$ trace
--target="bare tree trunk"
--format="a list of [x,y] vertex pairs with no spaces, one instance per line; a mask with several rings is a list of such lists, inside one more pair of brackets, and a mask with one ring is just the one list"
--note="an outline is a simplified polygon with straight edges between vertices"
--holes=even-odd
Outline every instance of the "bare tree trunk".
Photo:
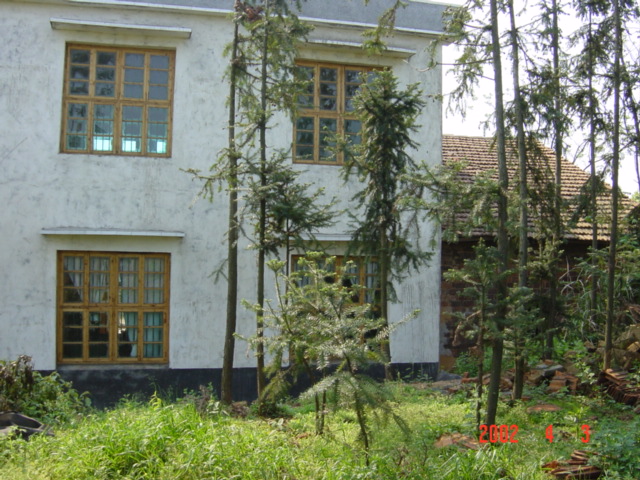
[[484,332],[485,324],[486,302],[486,296],[484,287],[482,287],[481,298],[481,304],[479,324],[479,329],[477,342],[478,352],[478,360],[477,364],[478,372],[478,377],[476,387],[477,400],[476,401],[476,419],[477,429],[479,433],[481,421],[481,413],[483,389],[484,365]]
[[614,91],[613,120],[613,137],[612,142],[613,146],[612,167],[612,189],[610,245],[608,265],[607,319],[605,329],[605,349],[603,369],[611,368],[612,356],[612,343],[613,325],[615,314],[615,274],[618,233],[618,206],[619,192],[618,177],[620,150],[620,101],[621,77],[622,35],[620,5],[620,0],[613,0],[614,12],[615,44],[613,76]]
[[588,34],[589,48],[589,57],[588,62],[589,76],[588,80],[589,96],[589,145],[590,151],[589,156],[591,183],[591,206],[592,228],[592,250],[594,254],[591,259],[592,269],[590,291],[590,317],[593,324],[597,322],[598,284],[599,272],[597,266],[597,259],[594,253],[599,249],[598,234],[598,207],[597,200],[598,190],[596,164],[596,102],[595,93],[593,85],[594,67],[594,60],[591,45],[593,38],[592,15],[590,11],[589,16],[589,30]]
[[225,335],[221,384],[221,401],[227,404],[232,403],[233,369],[237,312],[238,262],[237,264],[239,231],[238,218],[238,195],[237,191],[238,183],[238,153],[236,147],[235,129],[236,113],[236,88],[239,27],[237,19],[234,24],[234,36],[232,49],[230,83],[228,129],[229,180],[228,245],[227,274],[227,305]]
[[[387,326],[389,321],[388,310],[388,293],[389,271],[389,263],[388,240],[386,236],[386,230],[384,227],[380,227],[381,237],[380,236],[382,254],[378,260],[380,268],[380,310],[381,316],[384,320]],[[391,360],[390,340],[388,339],[382,344],[383,352],[390,363],[385,365],[385,376],[386,380],[393,380],[394,372],[390,364]]]
[[496,325],[492,341],[492,358],[487,407],[486,424],[490,425],[495,424],[499,395],[502,368],[503,346],[503,334],[506,318],[506,306],[504,301],[508,295],[508,287],[505,273],[508,268],[508,238],[507,225],[508,217],[507,202],[508,176],[506,158],[504,108],[500,40],[497,0],[490,0],[493,67],[495,79],[495,114],[499,182],[498,205],[498,220],[497,243],[500,264],[499,269],[500,277],[496,286],[499,305],[496,314]]
[[[267,122],[267,83],[269,28],[269,0],[265,1],[264,21],[264,35],[262,49],[260,97],[261,110],[259,123],[260,173],[261,196],[259,208],[258,245],[257,301],[258,309],[256,313],[256,335],[259,340],[263,337],[264,324],[263,319],[264,313],[265,267],[266,201],[264,197],[264,189],[267,184],[266,172],[267,154],[266,136]],[[264,351],[264,345],[259,341],[256,349],[257,363],[257,393],[260,398],[266,386]]]
[[553,239],[551,261],[549,266],[550,270],[550,302],[546,328],[546,334],[544,354],[545,358],[551,358],[553,354],[554,335],[558,316],[558,300],[557,296],[558,284],[557,254],[562,234],[561,206],[562,202],[561,190],[562,186],[561,174],[563,145],[562,128],[560,124],[559,113],[561,108],[560,89],[559,44],[558,8],[557,0],[552,0],[552,44],[553,66],[553,79],[555,96],[554,101],[554,107],[555,113],[553,121],[555,164],[554,180],[553,231]]
[[[519,207],[520,211],[519,238],[518,283],[519,288],[525,288],[528,283],[528,200],[527,169],[527,158],[522,101],[519,74],[519,42],[517,34],[513,0],[509,0],[508,4],[511,26],[512,60],[513,68],[512,68],[517,137],[517,147],[519,162]],[[514,325],[515,341],[515,373],[513,393],[513,399],[520,399],[522,395],[526,360],[524,353],[524,339],[521,318],[518,325]]]

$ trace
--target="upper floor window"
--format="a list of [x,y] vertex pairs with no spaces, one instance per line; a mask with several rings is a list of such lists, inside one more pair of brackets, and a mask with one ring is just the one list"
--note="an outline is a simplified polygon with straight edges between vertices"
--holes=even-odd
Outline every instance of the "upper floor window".
[[98,252],[58,252],[58,361],[62,363],[166,363],[168,356],[169,275],[169,254],[156,254]]
[[334,152],[336,135],[345,136],[349,142],[357,143],[361,141],[360,133],[361,123],[354,115],[353,99],[363,81],[363,75],[373,69],[367,67],[299,62],[298,69],[301,78],[308,81],[308,90],[298,97],[298,114],[295,121],[294,136],[294,161],[310,163],[335,164],[342,163],[342,158]]
[[67,45],[63,103],[61,151],[69,153],[81,153],[149,156],[169,156],[171,151],[171,124],[175,52],[162,50],[148,50],[77,45]]

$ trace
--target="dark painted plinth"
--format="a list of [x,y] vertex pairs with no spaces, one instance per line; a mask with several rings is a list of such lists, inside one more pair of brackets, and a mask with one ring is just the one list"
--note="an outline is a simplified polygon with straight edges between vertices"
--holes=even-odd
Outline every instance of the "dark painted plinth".
[[[175,398],[183,396],[186,390],[196,391],[200,385],[212,385],[219,397],[220,390],[221,369],[150,369],[120,368],[98,369],[88,368],[86,369],[59,369],[62,378],[73,383],[74,388],[80,392],[89,392],[94,406],[98,408],[110,407],[126,396],[147,398],[156,393],[162,397]],[[257,397],[255,368],[239,368],[234,370],[234,400],[254,401]],[[419,364],[394,364],[395,373],[399,378],[407,380],[419,378],[435,380],[438,373],[438,363],[421,363]],[[384,368],[380,365],[373,365],[365,373],[375,378],[384,378]],[[300,379],[291,393],[295,396],[309,387],[310,382]]]

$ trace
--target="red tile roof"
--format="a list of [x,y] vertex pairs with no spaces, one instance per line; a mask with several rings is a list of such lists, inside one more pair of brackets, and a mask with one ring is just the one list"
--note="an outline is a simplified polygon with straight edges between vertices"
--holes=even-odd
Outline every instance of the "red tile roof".
[[[497,157],[493,138],[444,135],[442,141],[443,165],[451,164],[456,161],[464,162],[465,166],[460,173],[461,180],[469,182],[480,173],[494,171],[497,179]],[[573,220],[565,235],[565,239],[591,240],[592,224],[587,220],[584,212],[576,218],[571,218],[579,209],[580,194],[587,186],[590,175],[567,160],[563,160],[561,172],[561,194],[567,205],[563,215],[565,221]],[[532,166],[528,178],[533,179],[532,171],[537,173],[538,185],[551,186],[554,181],[555,157],[553,150],[540,145],[539,152],[528,160]],[[599,223],[599,239],[605,241],[609,240],[608,220],[604,220],[611,210],[611,190],[608,185],[598,198],[599,213],[604,217]],[[511,190],[517,185],[518,158],[514,143],[510,143],[507,149],[507,159]],[[626,197],[622,197],[621,211],[628,213],[635,205]],[[475,228],[471,236],[483,236],[491,233],[482,228]],[[530,216],[535,217],[536,207],[532,205]],[[465,220],[465,214],[457,215],[457,221]],[[532,217],[532,228],[536,220]]]

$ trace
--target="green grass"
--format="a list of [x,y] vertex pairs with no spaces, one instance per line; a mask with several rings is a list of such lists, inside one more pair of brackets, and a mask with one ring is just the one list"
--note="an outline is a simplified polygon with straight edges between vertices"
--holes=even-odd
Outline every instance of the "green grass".
[[[560,412],[527,414],[527,404],[501,405],[498,417],[504,425],[518,425],[517,443],[489,444],[477,451],[451,447],[436,449],[433,444],[441,434],[455,432],[474,436],[474,403],[463,395],[446,396],[400,384],[392,384],[397,400],[397,410],[412,428],[409,438],[393,423],[371,417],[374,441],[370,466],[366,467],[363,453],[357,438],[358,428],[353,414],[348,411],[334,412],[329,417],[326,436],[314,436],[314,417],[306,405],[290,407],[292,418],[269,420],[256,418],[236,419],[223,414],[200,415],[192,402],[165,403],[156,398],[147,403],[125,402],[113,410],[98,412],[77,419],[57,428],[54,437],[37,437],[29,441],[0,439],[0,478],[10,480],[154,479],[246,479],[405,479],[472,480],[494,479],[549,480],[539,465],[552,460],[566,458],[575,449],[592,449],[604,454],[597,460],[606,467],[609,479],[638,479],[640,420],[632,411],[604,399],[567,396],[544,397],[537,400],[556,403],[562,407]],[[589,445],[580,441],[582,424],[590,424],[592,434]],[[545,437],[545,428],[554,424],[555,440],[552,444]]]

